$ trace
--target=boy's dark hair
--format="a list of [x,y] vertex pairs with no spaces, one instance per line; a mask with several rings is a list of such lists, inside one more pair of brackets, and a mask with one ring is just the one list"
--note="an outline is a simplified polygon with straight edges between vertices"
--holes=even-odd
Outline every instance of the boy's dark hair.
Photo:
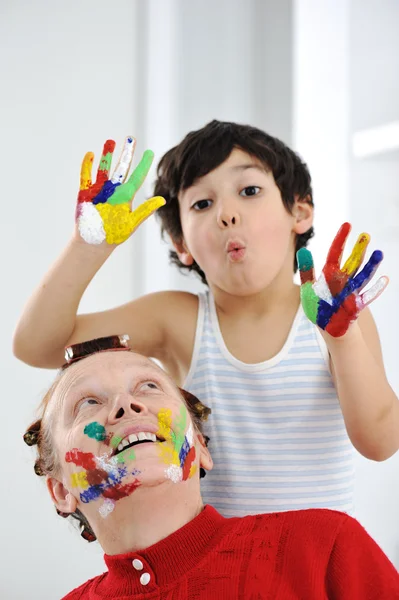
[[[182,141],[163,156],[158,165],[154,194],[165,197],[166,204],[157,211],[161,224],[162,234],[168,233],[173,240],[179,242],[183,239],[178,198],[179,192],[186,190],[198,179],[204,176],[222,164],[229,156],[234,148],[239,148],[261,161],[273,174],[276,184],[280,191],[285,208],[290,214],[295,201],[295,195],[313,206],[313,202],[310,173],[306,165],[299,156],[281,141],[252,126],[214,120],[199,130],[190,132]],[[199,274],[203,283],[207,283],[205,275],[196,262],[189,266],[183,265],[180,261],[176,252],[171,249],[170,254],[171,261],[181,269],[192,270]],[[302,247],[306,246],[314,231],[312,226],[306,233],[296,236],[295,253]],[[294,272],[298,269],[294,258]]]

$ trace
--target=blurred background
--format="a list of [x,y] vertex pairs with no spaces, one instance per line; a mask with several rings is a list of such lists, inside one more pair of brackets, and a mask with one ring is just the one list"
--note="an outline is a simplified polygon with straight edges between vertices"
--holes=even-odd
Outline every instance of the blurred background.
[[[146,147],[153,149],[157,159],[188,132],[215,118],[253,124],[280,138],[299,152],[310,167],[314,184],[316,237],[310,245],[319,271],[335,232],[346,218],[354,225],[348,249],[362,230],[372,234],[372,248],[381,248],[386,255],[380,272],[390,275],[391,285],[373,307],[381,338],[390,383],[399,394],[398,344],[399,268],[399,0],[183,0],[71,0],[63,3],[52,0],[0,0],[1,80],[1,162],[3,166],[1,210],[1,368],[3,474],[1,478],[1,562],[0,597],[9,600],[53,600],[105,569],[100,546],[86,544],[75,529],[56,515],[44,485],[33,473],[33,455],[21,438],[55,373],[29,367],[16,360],[11,353],[11,335],[27,298],[67,242],[72,230],[81,159],[87,150],[93,150],[99,159],[105,138],[115,138],[119,149],[127,133],[138,137],[136,161]],[[172,288],[198,291],[200,284],[194,279],[182,276],[168,265],[167,244],[160,241],[158,222],[151,218],[129,241],[117,250],[92,283],[81,304],[82,312],[109,308],[151,291]],[[357,456],[356,516],[399,568],[399,455],[383,463],[374,463]],[[138,203],[150,194],[154,171],[137,198]]]

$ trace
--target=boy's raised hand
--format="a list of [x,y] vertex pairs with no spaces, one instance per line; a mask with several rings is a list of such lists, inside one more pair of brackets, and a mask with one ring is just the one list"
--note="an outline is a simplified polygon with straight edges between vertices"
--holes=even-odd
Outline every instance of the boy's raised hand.
[[389,281],[388,277],[383,276],[367,291],[360,293],[372,278],[383,258],[383,252],[375,250],[362,270],[358,272],[363,260],[370,238],[368,234],[362,233],[355,244],[351,254],[342,268],[340,267],[344,246],[351,229],[350,223],[344,223],[339,230],[330,248],[325,266],[319,279],[315,281],[313,260],[311,252],[305,248],[301,248],[297,253],[297,258],[301,281],[301,300],[304,311],[308,318],[314,323],[334,337],[339,337],[345,334],[350,324],[356,320],[361,310],[373,301],[383,292]]
[[112,139],[105,142],[103,152],[97,173],[96,181],[92,184],[91,173],[94,156],[92,152],[86,153],[82,163],[80,181],[80,189],[77,202],[76,213],[76,220],[79,232],[83,240],[90,244],[100,244],[105,241],[109,244],[119,244],[125,241],[135,230],[138,226],[160,207],[165,204],[164,198],[158,196],[151,198],[132,211],[131,204],[137,191],[143,183],[150,169],[154,156],[152,151],[146,149],[140,162],[127,181],[125,182],[132,162],[135,145],[135,140],[131,137],[127,137],[118,163],[110,180],[109,174],[115,143]]

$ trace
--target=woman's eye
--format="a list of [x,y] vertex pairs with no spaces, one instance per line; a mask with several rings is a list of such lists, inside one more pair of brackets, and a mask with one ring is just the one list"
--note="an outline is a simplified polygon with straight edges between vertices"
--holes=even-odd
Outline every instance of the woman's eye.
[[260,190],[260,187],[256,186],[247,186],[240,192],[240,196],[247,197],[249,197],[254,196],[258,194]]
[[148,382],[146,382],[140,386],[140,390],[145,390],[143,391],[150,389],[159,389],[159,387],[157,383],[150,381]]
[[83,407],[98,405],[99,403],[99,401],[97,399],[93,398],[84,398],[78,405],[78,409],[85,408]]
[[207,199],[203,199],[205,200],[200,200],[196,202],[192,205],[192,207],[194,210],[201,211],[205,209],[210,207],[212,203],[212,201]]

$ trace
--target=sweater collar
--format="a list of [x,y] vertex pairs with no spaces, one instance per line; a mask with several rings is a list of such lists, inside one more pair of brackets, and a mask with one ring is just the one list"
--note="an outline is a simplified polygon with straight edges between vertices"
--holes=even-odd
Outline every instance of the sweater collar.
[[227,521],[212,506],[206,506],[200,514],[184,526],[164,539],[144,550],[111,556],[103,555],[109,572],[101,579],[97,588],[97,592],[105,592],[104,597],[107,597],[106,590],[117,588],[120,595],[139,594],[148,593],[167,583],[171,583],[195,567],[207,551],[211,550],[223,535],[223,529],[222,524]]

